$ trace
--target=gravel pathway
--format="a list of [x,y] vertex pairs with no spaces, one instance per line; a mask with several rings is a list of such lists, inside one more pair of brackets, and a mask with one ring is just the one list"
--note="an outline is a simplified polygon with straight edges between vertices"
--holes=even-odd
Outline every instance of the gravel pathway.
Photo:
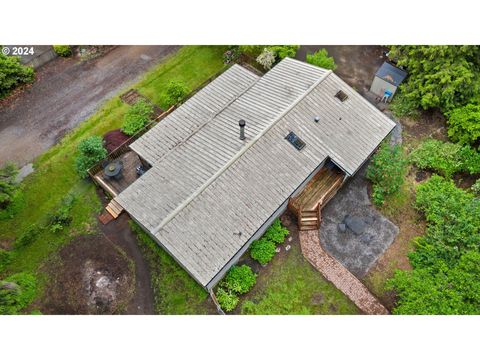
[[388,311],[353,274],[348,271],[341,263],[324,251],[320,244],[318,231],[313,230],[311,231],[300,231],[300,241],[302,252],[305,257],[327,280],[331,282],[341,291],[355,303],[360,310],[369,315],[387,315]]

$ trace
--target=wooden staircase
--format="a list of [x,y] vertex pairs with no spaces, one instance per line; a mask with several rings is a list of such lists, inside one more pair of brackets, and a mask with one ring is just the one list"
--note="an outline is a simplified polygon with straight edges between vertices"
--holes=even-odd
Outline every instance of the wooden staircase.
[[301,209],[298,218],[298,224],[299,228],[301,231],[306,230],[314,230],[319,228],[321,219],[320,220],[320,215],[319,208],[315,209],[317,210],[307,210]]
[[109,204],[105,208],[110,215],[115,219],[122,213],[124,209],[117,203],[115,199],[112,199]]
[[302,231],[314,230],[319,229],[321,218],[321,210],[335,194],[338,190],[343,182],[344,177],[344,173],[337,169],[333,169],[324,167],[319,172],[310,182],[300,194],[294,198],[291,199],[289,203],[289,208],[297,214],[299,230]]

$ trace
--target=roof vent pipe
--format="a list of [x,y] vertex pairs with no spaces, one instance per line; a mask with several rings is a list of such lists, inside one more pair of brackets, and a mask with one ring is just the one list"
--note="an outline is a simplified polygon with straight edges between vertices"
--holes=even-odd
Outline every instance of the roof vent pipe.
[[240,133],[240,140],[245,140],[246,136],[245,138],[245,127],[246,123],[243,119],[239,121]]

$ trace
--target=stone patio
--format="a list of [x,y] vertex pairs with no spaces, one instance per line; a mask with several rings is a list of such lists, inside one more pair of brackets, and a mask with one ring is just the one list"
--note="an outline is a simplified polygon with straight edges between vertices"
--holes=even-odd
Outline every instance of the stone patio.
[[398,227],[376,210],[369,200],[367,189],[368,181],[365,177],[366,169],[368,164],[366,163],[358,173],[341,188],[337,194],[322,211],[322,222],[320,226],[320,239],[322,247],[345,266],[349,271],[359,278],[363,278],[372,266],[394,240],[399,231]]

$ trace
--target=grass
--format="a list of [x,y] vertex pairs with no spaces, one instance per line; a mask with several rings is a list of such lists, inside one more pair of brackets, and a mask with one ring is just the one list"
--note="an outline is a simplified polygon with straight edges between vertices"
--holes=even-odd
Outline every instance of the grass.
[[[0,214],[0,243],[11,245],[14,239],[19,236],[33,223],[43,223],[46,216],[56,208],[67,194],[73,194],[82,201],[76,201],[71,213],[73,221],[68,228],[56,234],[44,229],[35,241],[24,248],[15,250],[14,259],[0,274],[0,278],[22,271],[32,272],[45,283],[40,267],[50,256],[54,256],[57,251],[76,236],[96,232],[96,214],[101,210],[101,205],[92,182],[80,179],[75,170],[74,164],[77,146],[81,140],[92,135],[102,135],[107,132],[121,127],[128,106],[120,100],[118,95],[104,104],[99,111],[82,123],[59,143],[37,158],[34,163],[35,172],[26,178],[21,185],[21,193],[16,199],[12,213]],[[192,89],[198,86],[208,78],[223,68],[222,55],[226,47],[185,46],[175,54],[171,55],[147,74],[135,87],[158,105],[163,106],[164,89],[169,80],[175,79],[183,81]],[[179,291],[177,296],[183,296]]]
[[154,293],[155,312],[158,314],[208,314],[207,300],[208,294],[190,275],[146,233],[134,222],[130,220],[130,225],[137,235],[138,243],[149,266]]
[[[268,268],[262,270],[257,278],[257,283],[251,292],[242,297],[238,308],[241,314],[273,315],[292,314],[358,314],[359,310],[344,294],[321,276],[303,257],[298,242],[294,241],[288,253],[275,256]],[[286,251],[282,247],[282,252]]]
[[191,91],[200,85],[199,78],[203,81],[224,68],[223,59],[223,54],[227,49],[227,47],[221,46],[191,46],[189,47],[184,47],[173,57],[166,63],[160,66],[162,70],[161,72],[152,71],[145,76],[135,87],[139,92],[147,97],[163,109],[167,109],[166,90],[166,86],[170,80],[177,80],[183,82]]

